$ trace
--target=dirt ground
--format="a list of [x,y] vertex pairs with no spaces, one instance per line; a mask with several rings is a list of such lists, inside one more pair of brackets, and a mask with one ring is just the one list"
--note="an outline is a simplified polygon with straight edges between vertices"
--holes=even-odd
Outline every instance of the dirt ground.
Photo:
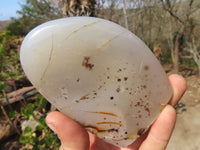
[[176,111],[177,109],[177,120],[174,132],[173,131],[172,137],[170,141],[166,150],[200,150],[200,129],[199,131],[200,125],[200,78],[196,76],[190,76],[186,78],[187,82],[187,90],[185,94],[178,105],[177,106]]

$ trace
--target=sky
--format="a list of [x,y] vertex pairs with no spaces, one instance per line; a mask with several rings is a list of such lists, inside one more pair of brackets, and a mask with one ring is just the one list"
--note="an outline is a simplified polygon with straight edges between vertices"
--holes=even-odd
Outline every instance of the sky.
[[12,17],[16,17],[15,18],[19,16],[17,14],[16,11],[21,9],[21,8],[20,4],[24,4],[25,2],[25,0],[0,0],[0,21],[8,20]]

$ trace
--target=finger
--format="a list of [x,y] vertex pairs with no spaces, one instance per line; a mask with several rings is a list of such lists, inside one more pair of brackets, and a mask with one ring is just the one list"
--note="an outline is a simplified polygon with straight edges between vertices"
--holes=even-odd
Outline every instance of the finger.
[[57,134],[60,140],[62,145],[60,149],[63,150],[88,150],[89,148],[89,136],[86,130],[83,128],[77,123],[65,115],[59,112],[50,112],[46,118],[46,122],[49,127]]
[[174,109],[171,105],[167,105],[163,110],[157,119],[153,124],[150,129],[149,133],[147,137],[141,145],[140,150],[165,150],[166,147],[168,143],[175,125],[176,117],[176,113]]
[[93,134],[89,132],[90,142],[90,150],[119,150],[120,148],[115,146],[111,144],[106,142],[103,140],[99,138]]
[[173,95],[170,101],[169,102],[170,105],[175,106],[181,98],[186,90],[187,84],[186,86],[186,81],[182,76],[175,74],[169,76],[169,80],[173,89]]

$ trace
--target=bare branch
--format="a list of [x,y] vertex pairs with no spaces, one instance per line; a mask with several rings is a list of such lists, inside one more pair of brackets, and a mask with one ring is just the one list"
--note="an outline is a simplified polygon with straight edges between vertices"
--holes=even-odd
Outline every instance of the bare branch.
[[190,0],[189,7],[190,5],[190,9],[191,8],[194,1],[195,0]]
[[122,0],[123,4],[123,11],[125,23],[125,26],[128,30],[128,20],[126,10],[126,4],[125,0]]
[[163,0],[161,0],[163,7],[163,9],[167,11],[171,16],[177,20],[182,24],[184,24],[184,21],[183,21],[176,15],[175,14],[172,10],[170,1],[168,0],[167,1],[167,9],[166,7]]

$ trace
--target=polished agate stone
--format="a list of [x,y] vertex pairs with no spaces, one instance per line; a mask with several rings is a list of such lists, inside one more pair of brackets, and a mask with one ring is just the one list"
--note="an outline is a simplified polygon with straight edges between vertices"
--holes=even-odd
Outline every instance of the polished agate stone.
[[50,21],[38,26],[29,33],[25,38],[22,44],[20,54],[21,63],[25,73],[32,83],[45,98],[58,109],[82,125],[88,130],[100,138],[115,145],[126,146],[130,144],[149,127],[158,116],[161,111],[172,95],[172,90],[167,77],[160,64],[154,56],[149,48],[135,35],[126,29],[112,22],[98,18],[86,17],[71,17]]

